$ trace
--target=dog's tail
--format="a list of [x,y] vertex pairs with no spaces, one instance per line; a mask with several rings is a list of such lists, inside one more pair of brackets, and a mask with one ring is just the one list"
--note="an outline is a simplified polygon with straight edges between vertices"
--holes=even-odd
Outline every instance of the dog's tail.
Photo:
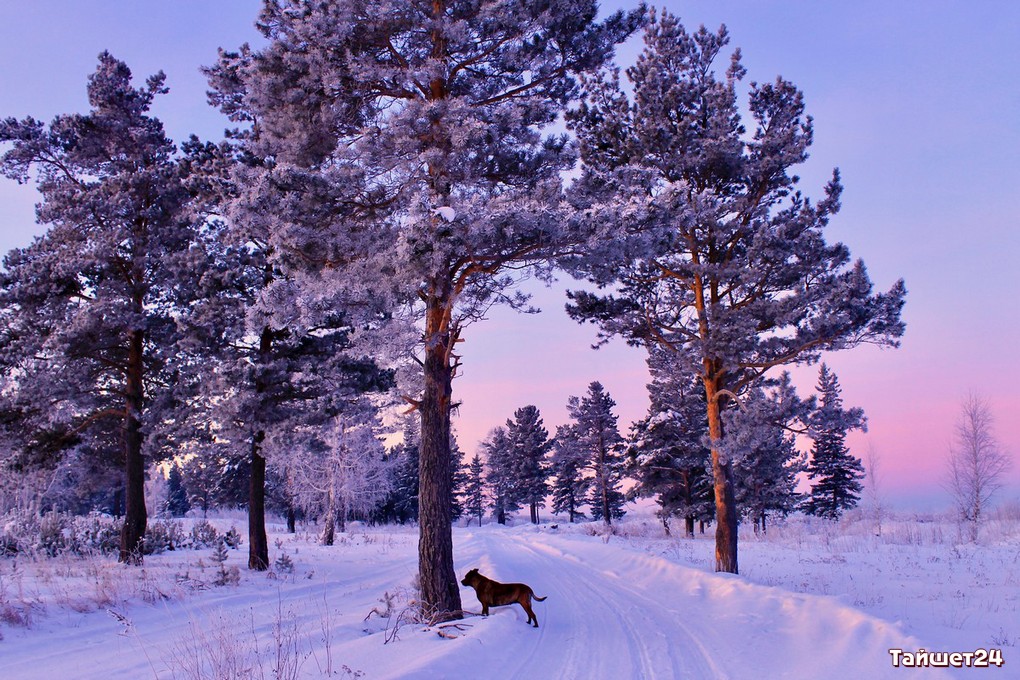
[[533,599],[537,601],[544,601],[546,600],[548,596],[544,597],[538,597],[537,595],[533,595]]

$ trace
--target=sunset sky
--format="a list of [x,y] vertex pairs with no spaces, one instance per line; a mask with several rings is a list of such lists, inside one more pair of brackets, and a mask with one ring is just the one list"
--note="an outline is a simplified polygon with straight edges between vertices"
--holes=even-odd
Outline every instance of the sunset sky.
[[[998,498],[1020,503],[1020,365],[1017,342],[1020,325],[1020,51],[1020,5],[1010,1],[956,2],[938,1],[692,0],[660,3],[680,15],[687,27],[728,25],[733,47],[741,47],[749,81],[768,81],[780,74],[802,88],[816,130],[810,160],[800,170],[805,193],[817,198],[833,167],[839,166],[845,186],[843,209],[827,232],[831,240],[841,240],[866,263],[877,288],[885,290],[902,276],[908,288],[903,346],[895,351],[866,347],[824,358],[840,377],[846,403],[866,409],[870,432],[851,436],[852,450],[862,457],[871,446],[880,458],[881,488],[900,508],[943,509],[949,500],[939,485],[961,400],[969,391],[986,397],[994,408],[997,438],[1014,459],[1009,486]],[[232,49],[259,38],[252,25],[260,3],[254,0],[38,0],[5,4],[0,31],[0,116],[32,116],[47,121],[57,114],[86,110],[85,81],[102,49],[127,62],[139,81],[162,68],[171,91],[153,107],[177,142],[191,133],[218,140],[226,123],[205,101],[206,83],[197,68],[215,61],[217,46]],[[543,313],[529,317],[500,309],[466,332],[463,375],[454,383],[455,399],[463,401],[456,423],[462,447],[471,454],[479,438],[526,403],[538,405],[550,430],[566,419],[566,397],[583,393],[591,380],[601,380],[617,402],[623,430],[646,410],[644,352],[617,343],[593,352],[594,328],[578,326],[563,313],[565,278],[556,287],[530,286]],[[0,179],[0,252],[28,244],[42,228],[34,224],[35,189]],[[793,371],[805,394],[814,386],[817,366]],[[629,64],[640,47],[634,40],[619,53],[620,64]],[[604,9],[632,6],[622,2],[603,2]]]

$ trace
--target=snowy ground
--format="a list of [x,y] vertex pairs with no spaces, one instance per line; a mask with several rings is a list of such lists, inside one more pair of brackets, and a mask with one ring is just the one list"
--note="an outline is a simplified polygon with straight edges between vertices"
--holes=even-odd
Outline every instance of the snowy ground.
[[[242,569],[240,585],[216,586],[210,551],[176,551],[148,557],[144,569],[123,567],[108,559],[0,560],[0,678],[455,678],[939,678],[961,674],[937,669],[892,668],[889,649],[965,652],[982,647],[1001,647],[1005,666],[972,672],[987,677],[1020,677],[1020,521],[1004,521],[988,528],[982,545],[958,544],[952,524],[903,520],[886,523],[880,538],[862,523],[829,524],[796,521],[771,529],[766,540],[742,535],[740,577],[711,573],[712,537],[667,538],[652,517],[624,521],[618,536],[597,536],[593,525],[455,529],[458,575],[473,567],[498,580],[527,582],[548,601],[534,604],[541,628],[528,627],[520,606],[493,609],[491,617],[468,616],[459,627],[429,627],[408,621],[410,589],[416,569],[416,531],[357,527],[331,548],[317,546],[309,535],[290,536],[272,524],[273,557],[285,552],[294,560],[294,572],[271,578]],[[480,608],[472,590],[463,588],[464,607],[476,613]],[[244,547],[230,553],[227,566],[246,564]]]

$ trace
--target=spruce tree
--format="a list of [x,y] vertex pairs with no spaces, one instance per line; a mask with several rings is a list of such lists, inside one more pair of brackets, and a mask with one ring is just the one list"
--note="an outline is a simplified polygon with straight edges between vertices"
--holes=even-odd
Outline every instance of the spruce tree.
[[570,524],[586,516],[579,508],[587,502],[592,480],[584,474],[587,464],[587,457],[584,451],[579,445],[578,438],[570,425],[562,425],[557,428],[554,440],[550,471],[554,478],[552,485],[552,511],[556,513],[567,513]]
[[119,557],[122,562],[142,562],[141,546],[147,523],[144,495],[145,459],[156,460],[175,444],[170,438],[145,436],[165,423],[161,406],[173,402],[174,289],[195,276],[187,271],[186,254],[193,234],[187,219],[188,196],[183,187],[173,144],[149,110],[157,95],[167,92],[162,72],[150,77],[142,87],[134,88],[129,67],[104,51],[88,83],[89,113],[57,116],[49,126],[30,118],[0,121],[0,144],[9,147],[0,158],[0,172],[22,183],[35,176],[43,199],[36,212],[40,223],[50,228],[29,247],[11,252],[5,257],[0,307],[7,311],[0,362],[5,379],[17,375],[3,396],[21,410],[20,427],[30,448],[46,441],[56,453],[85,448],[120,452],[125,481],[125,515]]
[[520,502],[529,507],[531,523],[538,524],[538,509],[544,505],[544,499],[548,492],[547,480],[549,472],[545,457],[551,445],[539,411],[535,406],[529,405],[516,410],[513,419],[508,419],[506,425],[508,443],[511,449],[511,463],[515,489]]
[[673,517],[683,518],[686,536],[693,537],[695,520],[710,521],[714,515],[712,495],[710,452],[705,443],[707,432],[704,404],[704,392],[695,375],[678,370],[671,353],[652,346],[647,361],[652,380],[648,387],[650,402],[648,415],[633,425],[627,459],[627,474],[638,482],[630,491],[632,497],[655,497],[659,507],[659,514],[666,532],[670,532],[669,519]]
[[473,516],[477,519],[479,528],[482,524],[485,501],[485,489],[484,466],[480,456],[477,452],[471,459],[468,470],[464,490],[464,509],[469,518]]
[[489,489],[490,505],[497,523],[505,525],[507,521],[520,507],[520,493],[517,487],[512,445],[506,427],[496,427],[488,433],[487,437],[479,444],[486,461],[487,471],[486,479]]
[[574,444],[584,455],[586,467],[593,473],[589,501],[593,519],[600,520],[609,526],[614,518],[621,518],[626,512],[622,509],[626,499],[620,490],[624,461],[622,450],[623,439],[618,430],[617,424],[618,416],[611,412],[616,403],[597,380],[589,384],[587,395],[582,398],[571,396],[568,400],[568,413],[572,420],[568,434],[574,438]]
[[[724,452],[723,412],[774,368],[817,360],[823,351],[847,349],[862,343],[896,346],[905,328],[900,318],[906,290],[901,280],[887,292],[875,294],[863,262],[851,262],[847,246],[827,243],[822,233],[839,206],[842,188],[837,171],[818,202],[809,201],[799,190],[795,166],[805,161],[814,132],[800,91],[785,79],[751,85],[746,108],[738,104],[738,87],[746,72],[736,51],[724,68],[715,63],[730,39],[725,28],[688,33],[677,18],[665,12],[645,33],[645,49],[626,74],[631,86],[625,89],[615,72],[590,80],[585,102],[568,119],[579,140],[585,171],[571,188],[578,219],[602,226],[602,235],[588,251],[563,262],[576,274],[613,293],[572,292],[569,311],[576,319],[597,322],[603,340],[618,333],[636,344],[657,346],[674,353],[683,371],[698,376],[704,388],[716,512],[716,571],[737,573],[737,511],[732,461]],[[740,111],[749,111],[752,129],[745,129]]]
[[166,503],[166,510],[171,516],[178,517],[182,517],[187,513],[190,508],[188,490],[183,479],[183,472],[180,464],[175,462],[170,468],[168,476],[167,498]]
[[803,497],[796,491],[798,474],[805,470],[805,456],[795,448],[796,434],[801,430],[812,402],[804,403],[798,398],[790,381],[789,374],[785,372],[769,392],[758,386],[748,393],[740,408],[725,413],[726,441],[727,450],[734,461],[735,494],[740,514],[753,522],[755,533],[766,532],[768,516],[785,516],[797,509]]
[[845,442],[847,432],[858,428],[867,431],[863,411],[859,408],[843,409],[841,391],[837,376],[823,363],[820,368],[817,389],[819,396],[819,406],[812,416],[811,428],[814,441],[807,470],[808,476],[812,481],[811,491],[804,505],[805,513],[834,520],[839,518],[845,510],[855,507],[860,497],[864,469],[861,460],[851,454]]

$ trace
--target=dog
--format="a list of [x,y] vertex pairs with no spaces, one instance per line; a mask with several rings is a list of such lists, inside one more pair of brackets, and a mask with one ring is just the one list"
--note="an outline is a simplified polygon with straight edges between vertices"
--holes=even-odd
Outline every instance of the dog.
[[474,588],[478,599],[482,606],[482,616],[488,616],[490,606],[501,606],[519,603],[528,615],[527,623],[533,623],[534,627],[538,628],[538,620],[531,606],[531,600],[544,601],[547,597],[537,597],[531,588],[525,584],[519,583],[502,584],[479,574],[477,569],[471,569],[460,583],[465,586]]

